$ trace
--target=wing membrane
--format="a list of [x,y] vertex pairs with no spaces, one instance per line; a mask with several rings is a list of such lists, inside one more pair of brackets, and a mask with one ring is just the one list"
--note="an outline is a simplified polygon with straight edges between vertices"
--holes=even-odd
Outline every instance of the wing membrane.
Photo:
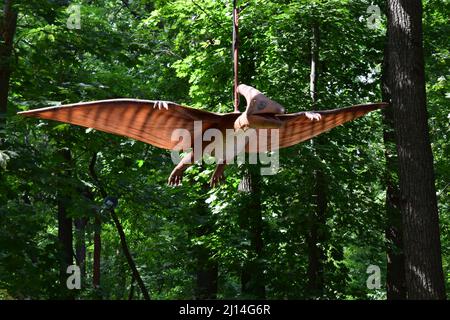
[[[331,110],[305,112],[301,112],[292,114],[278,115],[277,117],[285,123],[280,128],[274,130],[279,130],[279,148],[285,148],[310,139],[318,135],[345,123],[361,117],[370,112],[387,106],[387,103],[376,103],[374,104],[366,104]],[[258,150],[249,146],[246,152],[264,152],[264,143],[258,142]],[[271,137],[270,129],[267,136]],[[270,145],[266,148],[270,149]]]
[[128,99],[113,99],[45,108],[21,112],[20,115],[44,119],[54,120],[77,125],[128,137],[166,149],[173,150],[179,142],[171,139],[173,131],[177,129],[185,129],[189,131],[192,137],[191,141],[183,141],[183,144],[177,146],[177,150],[182,148],[186,149],[192,146],[194,135],[194,121],[202,120],[202,132],[208,128],[217,126],[222,119],[221,115],[197,109],[185,107],[172,102]]

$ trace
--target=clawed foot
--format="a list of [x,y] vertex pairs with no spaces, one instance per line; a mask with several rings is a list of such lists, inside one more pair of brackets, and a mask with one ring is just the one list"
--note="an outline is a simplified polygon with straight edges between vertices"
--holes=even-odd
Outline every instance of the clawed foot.
[[160,109],[158,110],[164,109],[168,110],[169,107],[168,102],[164,101],[155,101],[153,107],[153,108],[157,109],[155,108]]
[[210,181],[210,186],[213,187],[217,186],[218,185],[225,180],[224,170],[224,166],[220,165],[215,169],[215,170],[212,177]]
[[218,176],[214,174],[211,179],[210,182],[210,186],[213,187],[217,186],[218,185],[225,180],[225,177],[223,173],[221,174],[219,175],[221,176]]
[[173,170],[168,179],[168,185],[171,186],[177,186],[181,185],[183,176],[183,172],[178,170]]
[[305,112],[305,116],[309,119],[313,121],[317,121],[321,120],[321,116],[322,117],[319,113],[309,112]]

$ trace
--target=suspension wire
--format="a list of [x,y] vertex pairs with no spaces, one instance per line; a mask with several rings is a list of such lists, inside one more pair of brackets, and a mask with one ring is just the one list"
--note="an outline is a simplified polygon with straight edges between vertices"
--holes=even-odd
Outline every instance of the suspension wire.
[[[239,68],[238,70],[239,58],[238,56],[239,52],[239,16],[240,8],[237,7],[237,0],[233,0],[233,34],[232,53],[234,65],[234,88],[233,92],[234,100],[234,112],[239,112],[239,95],[237,89],[239,84],[238,75]],[[194,0],[191,0],[193,4],[197,7],[204,13],[214,22],[220,27],[220,23],[216,20],[201,6]],[[244,9],[249,5],[247,4],[241,9]]]
[[238,84],[239,86],[238,79],[238,56],[239,50],[238,52],[239,46],[239,29],[238,31],[239,23],[239,11],[237,7],[237,0],[233,0],[233,49],[234,71],[234,112],[239,112],[239,95],[237,90]]

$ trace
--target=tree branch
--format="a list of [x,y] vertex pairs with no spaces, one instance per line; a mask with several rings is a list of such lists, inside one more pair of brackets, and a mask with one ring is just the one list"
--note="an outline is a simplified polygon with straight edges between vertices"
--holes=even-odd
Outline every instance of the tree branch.
[[[133,277],[136,281],[142,292],[145,299],[150,301],[150,296],[148,290],[147,290],[131,254],[127,243],[125,234],[123,228],[117,215],[114,208],[109,208],[110,214],[118,231],[123,252],[126,258],[130,268],[132,272]],[[89,167],[89,171],[92,178],[97,186],[102,197],[105,198],[107,197],[107,192],[103,187],[95,171],[95,166],[97,158],[97,153],[95,153],[91,159]]]

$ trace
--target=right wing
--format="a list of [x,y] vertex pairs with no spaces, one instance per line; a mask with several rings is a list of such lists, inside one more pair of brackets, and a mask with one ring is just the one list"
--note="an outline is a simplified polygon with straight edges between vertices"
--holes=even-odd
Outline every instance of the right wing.
[[344,108],[320,111],[302,112],[277,116],[284,123],[279,132],[280,142],[280,148],[288,147],[310,139],[333,128],[363,116],[368,113],[375,110],[386,107],[388,103],[375,103],[373,104],[369,104],[357,105]]
[[[291,114],[277,115],[276,117],[284,123],[279,129],[267,129],[267,144],[258,142],[258,146],[254,145],[248,145],[246,151],[251,153],[258,152],[262,152],[284,148],[297,144],[310,139],[345,123],[363,116],[371,111],[386,107],[388,103],[376,103],[370,104],[357,105],[344,108],[330,110],[302,112]],[[271,148],[270,143],[272,134],[272,130],[278,130],[279,140],[278,148]]]

